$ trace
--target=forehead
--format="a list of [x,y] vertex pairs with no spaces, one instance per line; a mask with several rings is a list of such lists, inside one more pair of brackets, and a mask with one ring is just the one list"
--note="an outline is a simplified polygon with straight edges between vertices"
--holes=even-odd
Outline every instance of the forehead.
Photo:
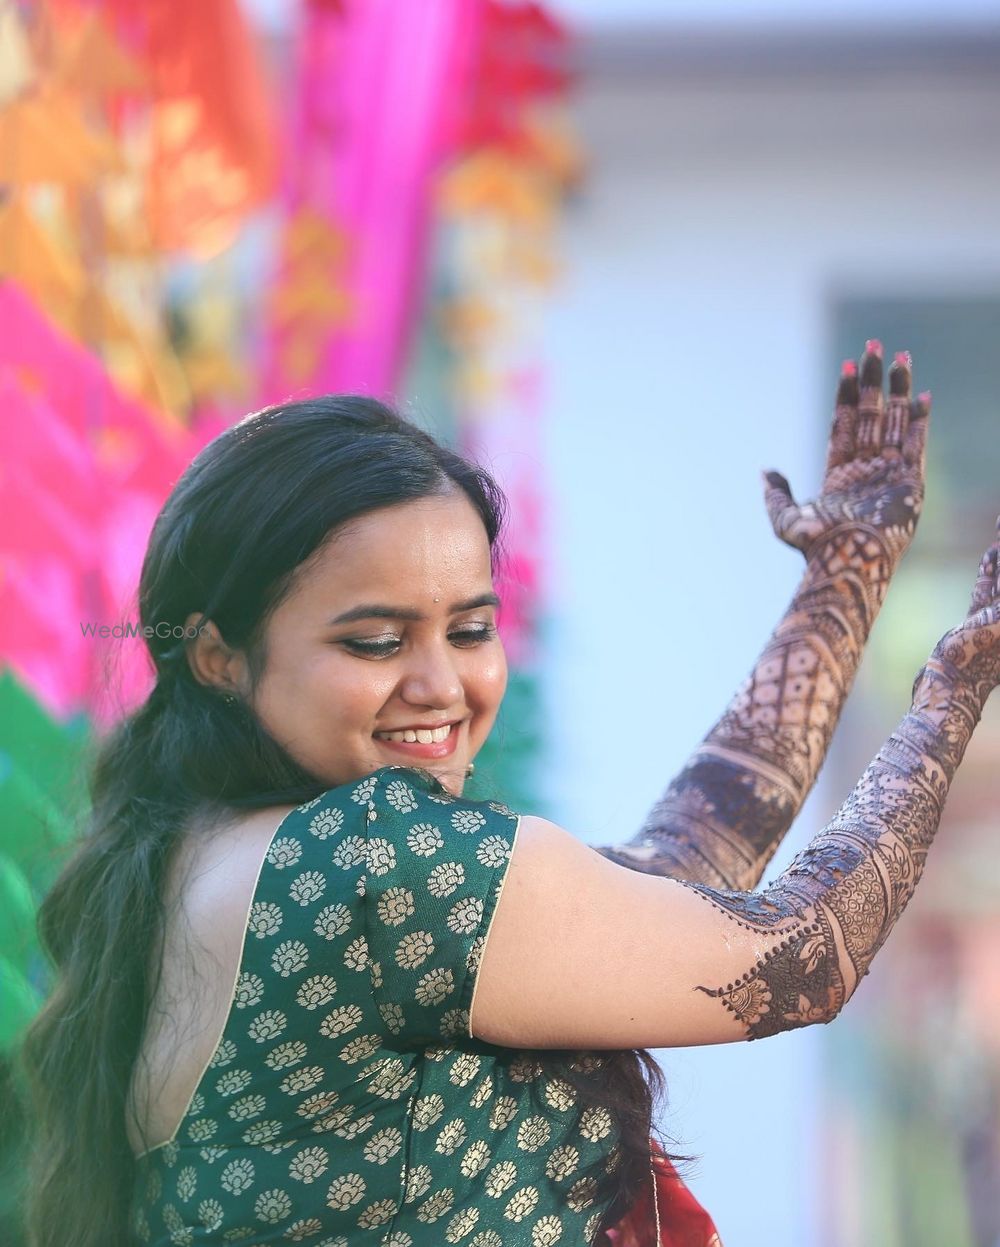
[[490,548],[483,520],[463,492],[412,501],[368,513],[343,525],[309,562],[299,581],[299,590],[308,592],[310,587],[326,594],[350,595],[380,590],[397,598],[404,588],[411,594],[435,593],[449,586],[491,584]]

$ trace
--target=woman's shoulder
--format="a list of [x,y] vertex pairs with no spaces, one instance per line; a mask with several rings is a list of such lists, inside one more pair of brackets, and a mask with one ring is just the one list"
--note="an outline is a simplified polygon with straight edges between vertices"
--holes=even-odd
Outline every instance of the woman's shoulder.
[[514,834],[519,816],[503,801],[487,798],[470,798],[452,793],[434,774],[422,768],[389,764],[348,783],[331,786],[299,805],[279,804],[231,813],[227,817],[192,825],[185,834],[177,863],[189,883],[191,874],[183,868],[194,864],[204,890],[212,877],[222,880],[233,870],[255,872],[255,868],[268,863],[282,867],[291,854],[298,860],[309,846],[324,858],[332,850],[339,860],[356,849],[355,857],[370,856],[370,842],[387,834],[417,843],[433,827],[446,837],[473,846],[482,836],[496,832]]

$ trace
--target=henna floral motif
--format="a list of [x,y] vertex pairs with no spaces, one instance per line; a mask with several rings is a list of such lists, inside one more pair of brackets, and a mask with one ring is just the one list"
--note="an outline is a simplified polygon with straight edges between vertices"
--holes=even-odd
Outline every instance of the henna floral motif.
[[597,848],[605,856],[632,869],[730,889],[755,887],[816,779],[893,571],[911,540],[921,508],[929,395],[912,401],[909,356],[898,356],[889,371],[889,397],[883,395],[881,345],[870,341],[858,368],[846,363],[839,386],[822,491],[817,501],[797,506],[782,475],[767,473],[766,504],[776,535],[806,555],[806,572],[791,604],[753,670],[719,720],[649,814],[639,833],[625,844]]
[[775,941],[738,982],[717,986],[699,985],[698,990],[718,1000],[739,1020],[751,1040],[803,1025],[832,1020],[855,989],[914,892],[938,826],[948,789],[990,692],[1000,681],[1000,538],[985,554],[967,619],[943,638],[916,679],[911,707],[826,829],[795,857],[787,870],[761,893],[742,893],[681,881],[743,927]]

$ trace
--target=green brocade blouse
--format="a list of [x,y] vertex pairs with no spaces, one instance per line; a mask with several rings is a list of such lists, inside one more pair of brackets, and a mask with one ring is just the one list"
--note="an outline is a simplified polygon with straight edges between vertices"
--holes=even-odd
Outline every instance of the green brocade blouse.
[[[493,1046],[470,1036],[469,1017],[476,972],[509,864],[519,818],[502,803],[457,799],[431,776],[407,767],[389,765],[354,783],[337,787],[288,813],[271,840],[253,895],[234,995],[222,1036],[172,1140],[144,1154],[131,1218],[139,1241],[149,1245],[306,1243],[309,1247],[548,1247],[588,1243],[605,1208],[593,1200],[594,1177],[582,1173],[596,1161],[613,1168],[618,1159],[615,1128],[604,1108],[579,1109],[569,1083],[543,1073],[537,1053]],[[585,1072],[601,1065],[598,1053],[576,1053],[577,1067]]]

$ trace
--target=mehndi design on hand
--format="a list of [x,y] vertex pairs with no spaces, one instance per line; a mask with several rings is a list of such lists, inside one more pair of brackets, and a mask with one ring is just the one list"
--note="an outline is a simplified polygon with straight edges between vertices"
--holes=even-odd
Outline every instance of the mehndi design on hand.
[[793,600],[753,670],[719,720],[649,814],[640,832],[626,844],[597,848],[605,856],[632,869],[731,888],[754,887],[816,780],[891,576],[912,537],[922,504],[929,394],[912,401],[910,356],[898,354],[889,372],[889,401],[883,395],[881,344],[870,341],[858,369],[848,360],[839,384],[822,491],[815,502],[797,505],[784,478],[776,473],[767,473],[765,500],[775,534],[807,555],[806,572]]
[[721,1001],[754,1039],[810,1023],[832,1021],[854,990],[915,890],[938,825],[948,790],[990,692],[1000,681],[1000,576],[998,570],[999,540],[984,555],[967,618],[941,640],[915,682],[911,708],[864,774],[855,789],[827,827],[794,860],[779,878],[761,893],[739,893],[683,882],[747,930],[767,937],[769,945],[737,983],[697,988]]

